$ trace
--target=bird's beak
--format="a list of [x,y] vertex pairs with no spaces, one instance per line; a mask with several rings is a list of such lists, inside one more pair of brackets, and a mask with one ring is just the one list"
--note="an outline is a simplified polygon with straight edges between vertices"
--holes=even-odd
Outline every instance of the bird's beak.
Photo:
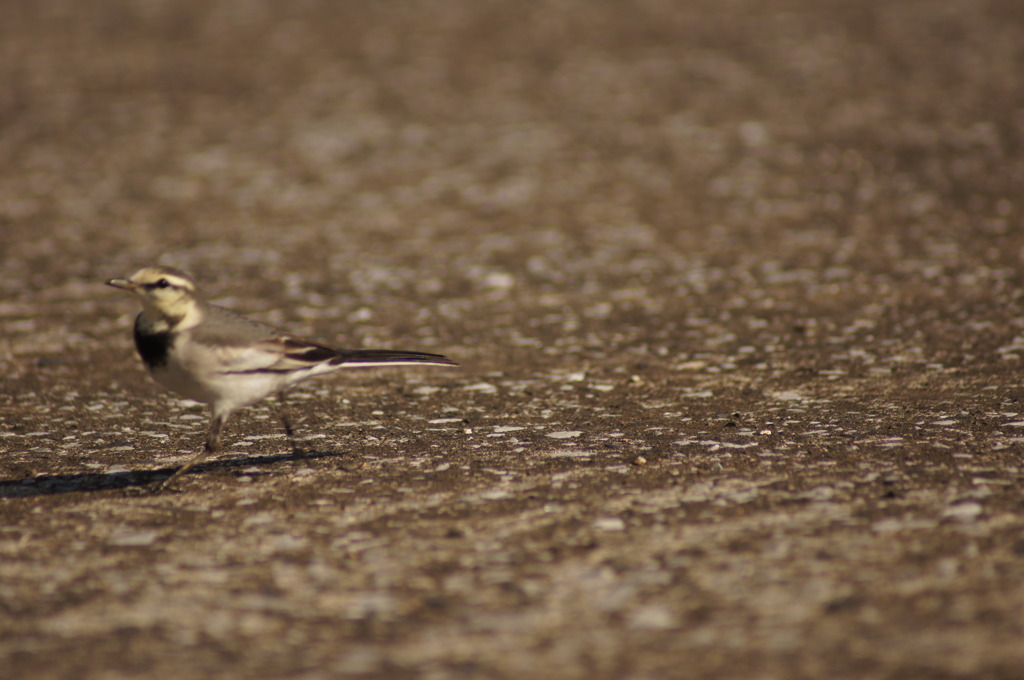
[[106,284],[113,287],[130,291],[134,291],[138,286],[129,279],[118,278],[106,280]]

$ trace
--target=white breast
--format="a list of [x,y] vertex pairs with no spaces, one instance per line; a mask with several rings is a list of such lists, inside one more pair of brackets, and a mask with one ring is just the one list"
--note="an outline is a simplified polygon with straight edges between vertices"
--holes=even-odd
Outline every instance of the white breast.
[[165,364],[152,370],[151,374],[158,383],[188,399],[209,404],[215,413],[231,411],[255,402],[286,387],[295,378],[287,374],[273,373],[228,373],[221,354],[236,349],[229,347],[212,348],[179,338],[169,353]]

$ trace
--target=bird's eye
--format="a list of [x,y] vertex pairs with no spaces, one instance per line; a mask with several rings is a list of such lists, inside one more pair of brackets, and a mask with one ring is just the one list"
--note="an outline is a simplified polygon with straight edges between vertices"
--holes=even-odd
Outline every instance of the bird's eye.
[[167,288],[171,285],[167,279],[163,278],[162,278],[156,282],[156,287],[161,288]]

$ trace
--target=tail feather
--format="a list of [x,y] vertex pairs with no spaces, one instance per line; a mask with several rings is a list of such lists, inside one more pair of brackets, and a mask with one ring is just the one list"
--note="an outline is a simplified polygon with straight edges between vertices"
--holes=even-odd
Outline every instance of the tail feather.
[[341,350],[338,355],[329,361],[330,365],[360,367],[415,365],[457,366],[456,362],[440,354],[394,350]]

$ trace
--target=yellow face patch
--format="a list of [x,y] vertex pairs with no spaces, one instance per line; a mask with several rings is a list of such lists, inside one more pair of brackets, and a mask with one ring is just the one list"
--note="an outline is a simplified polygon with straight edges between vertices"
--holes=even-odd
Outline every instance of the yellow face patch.
[[191,277],[177,269],[166,267],[147,267],[136,272],[128,279],[113,279],[107,282],[109,285],[134,292],[141,300],[146,315],[154,326],[166,329],[198,323],[200,314],[195,295],[195,284]]

